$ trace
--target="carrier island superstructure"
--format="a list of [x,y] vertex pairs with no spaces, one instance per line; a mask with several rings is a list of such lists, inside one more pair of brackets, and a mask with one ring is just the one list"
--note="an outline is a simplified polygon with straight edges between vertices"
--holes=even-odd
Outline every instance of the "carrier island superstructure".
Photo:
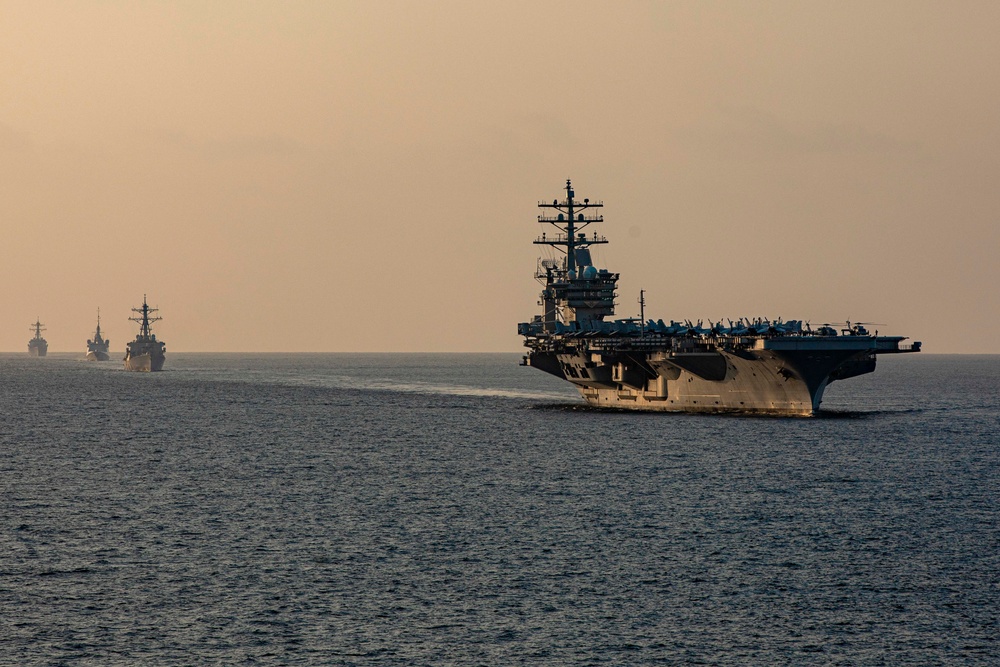
[[573,383],[589,405],[623,409],[686,412],[750,412],[783,415],[814,415],[819,409],[825,388],[831,382],[875,371],[877,355],[920,351],[920,343],[904,344],[905,337],[871,335],[863,324],[824,325],[815,329],[799,320],[742,319],[723,323],[681,322],[646,319],[641,294],[639,318],[613,319],[619,274],[593,266],[590,246],[608,243],[604,237],[584,229],[603,220],[602,203],[576,199],[571,181],[566,182],[564,199],[538,203],[543,212],[537,220],[547,228],[533,243],[561,250],[559,259],[539,259],[536,277],[544,286],[541,296],[542,313],[517,327],[529,351],[522,362]]

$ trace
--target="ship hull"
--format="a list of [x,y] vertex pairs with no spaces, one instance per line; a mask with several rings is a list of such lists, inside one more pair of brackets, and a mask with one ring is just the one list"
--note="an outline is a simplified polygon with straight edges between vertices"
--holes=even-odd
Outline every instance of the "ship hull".
[[144,353],[134,356],[128,355],[124,360],[124,367],[126,371],[147,372],[157,372],[162,370],[166,358],[162,355],[153,355],[149,353]]
[[596,352],[588,349],[564,349],[559,352],[533,351],[525,363],[572,382],[588,404],[595,407],[642,411],[703,413],[742,413],[790,416],[813,416],[819,411],[825,389],[831,381],[875,371],[875,358],[870,341],[846,341],[822,347],[812,345],[805,349],[790,348],[739,350],[708,349],[704,351],[680,354],[667,351]]
[[36,357],[45,357],[47,354],[47,346],[38,346],[30,345],[28,350],[29,356]]
[[86,357],[87,361],[110,361],[110,356],[108,352],[103,350],[92,350],[87,352]]
[[750,413],[795,416],[811,416],[818,410],[825,384],[813,395],[805,382],[794,376],[785,377],[779,373],[783,367],[780,361],[772,359],[744,359],[729,355],[722,355],[727,367],[724,379],[717,381],[709,380],[687,370],[679,369],[673,372],[669,363],[655,366],[662,373],[641,387],[622,386],[613,388],[578,387],[583,398],[592,406],[649,411],[708,413]]

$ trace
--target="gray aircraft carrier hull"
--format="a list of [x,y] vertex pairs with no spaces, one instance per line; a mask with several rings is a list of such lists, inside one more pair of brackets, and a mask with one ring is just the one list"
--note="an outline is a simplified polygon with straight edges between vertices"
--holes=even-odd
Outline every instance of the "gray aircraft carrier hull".
[[749,349],[728,350],[712,346],[684,352],[665,350],[597,350],[587,347],[564,349],[559,352],[533,351],[525,360],[525,364],[549,372],[574,384],[586,402],[595,407],[648,411],[717,413],[736,412],[810,417],[819,411],[825,389],[832,381],[871,372],[875,369],[875,339],[871,337],[841,337],[822,340],[759,340]]

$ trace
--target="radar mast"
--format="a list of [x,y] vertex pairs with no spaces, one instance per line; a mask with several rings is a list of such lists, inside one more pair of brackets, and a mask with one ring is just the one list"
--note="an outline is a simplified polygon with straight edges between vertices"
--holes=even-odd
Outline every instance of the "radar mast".
[[589,199],[584,199],[582,203],[575,199],[575,194],[570,179],[567,179],[565,188],[566,192],[566,199],[562,201],[555,200],[551,203],[539,202],[538,207],[544,209],[554,209],[555,214],[542,214],[537,217],[539,223],[552,225],[560,232],[550,238],[543,232],[542,236],[535,240],[534,244],[545,245],[557,248],[566,254],[566,271],[575,272],[577,264],[576,249],[584,249],[595,244],[607,244],[606,238],[595,233],[588,239],[582,230],[591,224],[603,221],[603,215],[588,215],[582,212],[588,209],[603,208],[603,202],[591,203]]
[[40,318],[36,318],[36,322],[29,328],[29,331],[33,331],[35,334],[35,340],[41,339],[41,332],[47,330],[44,325],[40,323]]
[[138,314],[139,316],[127,318],[131,321],[134,321],[140,324],[140,331],[137,338],[143,339],[147,339],[151,337],[150,323],[161,320],[161,317],[151,317],[149,313],[154,313],[159,310],[155,308],[150,308],[147,304],[146,296],[144,293],[144,300],[141,308],[132,308],[132,311]]

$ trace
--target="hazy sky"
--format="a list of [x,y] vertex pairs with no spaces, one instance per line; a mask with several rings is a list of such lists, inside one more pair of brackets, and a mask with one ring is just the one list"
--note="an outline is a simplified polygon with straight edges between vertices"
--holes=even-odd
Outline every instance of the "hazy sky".
[[879,322],[875,329],[923,340],[927,352],[1000,352],[1000,2],[654,2],[224,1],[0,1],[0,350],[26,351],[29,324],[41,317],[52,350],[82,352],[100,306],[103,328],[118,352],[137,330],[126,318],[146,293],[164,318],[155,329],[172,351],[514,351],[521,348],[515,325],[537,313],[537,201],[557,198],[568,176],[580,197],[604,200],[606,246],[596,253],[597,264],[621,273],[619,316],[638,315],[637,292],[647,290],[647,315],[668,320],[752,316]]

